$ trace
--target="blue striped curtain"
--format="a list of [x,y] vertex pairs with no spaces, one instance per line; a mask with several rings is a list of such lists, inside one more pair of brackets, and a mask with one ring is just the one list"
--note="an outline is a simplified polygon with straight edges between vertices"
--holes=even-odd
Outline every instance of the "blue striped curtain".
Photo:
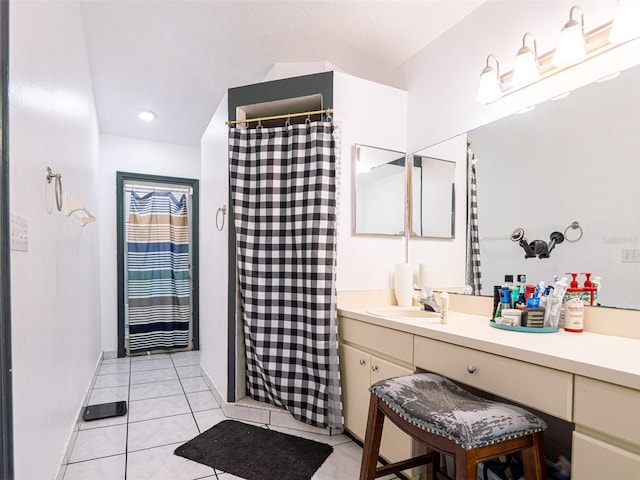
[[187,347],[189,343],[189,327],[191,315],[189,267],[189,229],[185,194],[179,200],[171,192],[154,192],[141,196],[133,191],[131,195],[127,234],[127,250],[129,325],[129,349],[131,353],[155,350],[167,350]]

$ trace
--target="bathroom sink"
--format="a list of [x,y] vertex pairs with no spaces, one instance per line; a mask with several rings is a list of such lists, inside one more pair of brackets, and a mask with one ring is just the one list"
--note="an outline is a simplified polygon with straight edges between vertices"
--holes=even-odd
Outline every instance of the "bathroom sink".
[[439,318],[441,314],[423,310],[419,307],[382,306],[384,307],[375,307],[368,310],[368,313],[373,315],[394,318],[407,318],[418,319]]

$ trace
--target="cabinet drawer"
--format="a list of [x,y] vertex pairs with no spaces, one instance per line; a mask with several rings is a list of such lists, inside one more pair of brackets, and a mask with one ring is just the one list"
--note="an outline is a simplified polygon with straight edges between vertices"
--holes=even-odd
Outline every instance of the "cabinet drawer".
[[572,471],[572,478],[583,480],[622,479],[637,479],[640,473],[640,456],[626,450],[613,446],[584,434],[574,431],[573,436]]
[[640,415],[637,410],[640,405],[640,391],[576,375],[575,382],[575,390],[574,419],[576,423],[621,439],[636,445],[640,446]]
[[390,357],[410,364],[413,360],[413,335],[395,330],[370,324],[344,317],[340,317],[340,330],[341,340],[350,343],[362,346]]
[[445,376],[451,379],[531,407],[560,418],[571,421],[572,411],[573,375],[568,373],[443,342],[415,336],[414,362],[417,367]]

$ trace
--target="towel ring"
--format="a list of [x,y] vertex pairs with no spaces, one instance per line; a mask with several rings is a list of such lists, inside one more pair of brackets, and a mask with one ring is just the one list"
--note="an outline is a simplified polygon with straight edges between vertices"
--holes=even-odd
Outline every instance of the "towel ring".
[[[224,206],[218,208],[216,215],[216,227],[218,231],[222,231],[224,227],[225,221],[225,217],[227,213],[227,209],[226,205],[222,205]],[[219,214],[222,213],[222,221],[220,225],[219,218]]]
[[[575,221],[565,228],[564,233],[565,240],[569,242],[576,242],[582,238],[583,234],[583,230],[579,223],[580,222]],[[569,229],[576,230],[578,230],[577,236],[573,238],[569,238],[571,237],[567,234],[569,230]]]

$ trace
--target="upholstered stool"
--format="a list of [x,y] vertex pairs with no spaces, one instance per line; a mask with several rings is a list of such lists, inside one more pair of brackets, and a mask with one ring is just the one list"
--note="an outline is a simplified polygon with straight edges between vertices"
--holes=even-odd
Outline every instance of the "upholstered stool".
[[[452,454],[455,459],[455,480],[476,480],[478,462],[521,451],[523,458],[526,480],[546,480],[547,476],[544,457],[543,432],[546,428],[544,421],[523,409],[512,405],[482,399],[459,387],[447,379],[437,375],[425,373],[398,377],[378,382],[370,387],[371,395],[360,476],[360,480],[371,480],[377,477],[428,464],[431,479],[444,479],[449,478],[440,469],[440,454]],[[376,468],[385,416],[416,440],[426,445],[430,453],[410,459]]]

